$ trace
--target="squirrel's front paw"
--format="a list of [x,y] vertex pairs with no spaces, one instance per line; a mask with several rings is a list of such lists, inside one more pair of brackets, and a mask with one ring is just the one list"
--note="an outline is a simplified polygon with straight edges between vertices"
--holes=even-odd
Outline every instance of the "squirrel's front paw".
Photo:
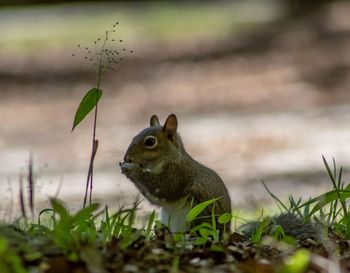
[[140,166],[138,164],[134,163],[120,162],[119,165],[121,169],[121,172],[126,175],[128,175],[140,169]]
[[135,164],[134,163],[120,162],[119,165],[121,169],[121,171],[124,175],[125,174],[131,171],[133,168]]

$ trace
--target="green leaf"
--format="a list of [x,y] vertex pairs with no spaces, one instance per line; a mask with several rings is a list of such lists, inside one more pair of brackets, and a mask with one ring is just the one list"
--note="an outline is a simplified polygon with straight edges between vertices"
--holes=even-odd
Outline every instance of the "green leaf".
[[296,210],[306,206],[310,206],[312,204],[316,202],[318,202],[315,206],[310,213],[310,216],[322,208],[329,203],[336,200],[343,201],[349,198],[350,198],[350,184],[343,190],[332,190],[316,197],[311,199],[303,204],[296,208],[295,207]]
[[209,236],[212,236],[214,232],[214,230],[213,229],[201,228],[200,227],[199,232],[200,236],[204,238],[209,238]]
[[209,238],[201,237],[197,237],[195,241],[195,245],[203,245],[207,243],[208,239]]
[[310,213],[310,215],[312,215],[316,212],[320,210],[325,206],[330,203],[336,200],[344,201],[345,200],[349,198],[350,198],[350,192],[348,191],[338,190],[335,190],[328,192],[316,198],[319,200],[317,204],[315,205]]
[[191,233],[197,232],[198,231],[201,237],[208,239],[209,236],[213,236],[214,232],[216,232],[216,230],[214,230],[212,225],[209,223],[204,222],[196,226],[191,229]]
[[210,205],[220,199],[222,197],[218,197],[218,198],[211,199],[203,202],[197,205],[191,209],[188,213],[186,217],[186,221],[188,222],[192,222],[196,217]]
[[218,252],[222,253],[224,252],[224,248],[220,245],[213,245],[210,247],[210,251],[214,252]]
[[310,258],[311,256],[309,251],[305,249],[299,249],[301,250],[297,250],[293,256],[288,257],[286,261],[284,266],[277,271],[279,273],[304,273],[308,267],[308,266],[310,262]]
[[201,229],[205,229],[212,230],[213,228],[211,224],[206,222],[204,222],[200,223],[200,224],[196,226],[191,229],[191,233],[193,233],[200,230]]
[[0,255],[5,255],[7,251],[8,247],[8,243],[6,239],[2,237],[0,237]]
[[77,262],[79,259],[78,253],[75,251],[74,251],[70,253],[67,257],[69,261],[73,262]]
[[54,211],[58,213],[61,219],[67,218],[69,216],[69,212],[68,211],[63,204],[63,202],[57,199],[53,198],[51,198],[51,205]]
[[76,112],[73,124],[72,131],[73,131],[76,126],[83,120],[90,111],[94,108],[104,92],[101,89],[93,88],[92,89],[88,91],[82,100]]
[[98,209],[99,205],[98,203],[94,203],[90,205],[89,206],[78,211],[74,217],[74,221],[76,222],[80,222],[83,221],[88,220],[93,212],[97,209]]
[[120,248],[123,250],[127,249],[132,243],[139,239],[142,235],[140,231],[141,230],[136,230],[138,231],[129,234],[129,236],[124,236],[120,242]]
[[261,240],[261,236],[262,238],[263,232],[264,230],[263,225],[259,224],[258,228],[255,230],[251,238],[251,241],[254,243],[259,243]]
[[344,217],[343,220],[344,223],[345,221],[344,225],[345,223],[345,237],[348,241],[350,237],[350,217]]
[[225,224],[231,221],[232,216],[231,213],[225,213],[221,215],[220,215],[218,219],[218,222],[221,224]]
[[27,253],[25,256],[25,260],[28,261],[34,261],[39,259],[43,257],[43,254],[41,252],[37,251],[32,251],[34,252]]
[[258,226],[253,233],[253,235],[251,237],[252,242],[255,243],[260,243],[263,235],[266,230],[267,226],[270,224],[270,220],[268,219],[264,219],[262,222],[258,223]]

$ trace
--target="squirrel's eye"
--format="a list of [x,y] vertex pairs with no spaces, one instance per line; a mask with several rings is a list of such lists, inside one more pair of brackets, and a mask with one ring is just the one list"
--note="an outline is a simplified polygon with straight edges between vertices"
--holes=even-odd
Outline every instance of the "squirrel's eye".
[[153,136],[148,136],[144,139],[144,143],[147,148],[152,148],[156,147],[157,143],[157,139]]

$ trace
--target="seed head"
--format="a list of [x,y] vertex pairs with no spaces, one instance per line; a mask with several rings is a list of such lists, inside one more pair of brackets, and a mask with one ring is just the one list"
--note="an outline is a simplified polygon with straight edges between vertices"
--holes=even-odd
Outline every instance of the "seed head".
[[[117,21],[110,29],[105,31],[104,36],[96,39],[93,43],[94,45],[94,50],[87,46],[83,46],[83,47],[79,44],[76,46],[84,50],[84,54],[83,56],[84,60],[91,62],[94,66],[98,67],[98,77],[99,77],[108,70],[116,71],[116,67],[124,58],[126,52],[126,48],[121,48],[115,43],[112,44],[112,42],[118,42],[122,43],[124,41],[121,39],[117,39],[111,35],[114,35],[115,29],[119,23]],[[131,50],[127,53],[132,53],[135,51]],[[75,53],[72,53],[72,57],[76,55]]]

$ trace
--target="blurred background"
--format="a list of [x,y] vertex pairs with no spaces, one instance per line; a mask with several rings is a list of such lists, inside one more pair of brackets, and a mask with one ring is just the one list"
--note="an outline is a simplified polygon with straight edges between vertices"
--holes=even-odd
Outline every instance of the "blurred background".
[[[349,1],[256,0],[216,1],[143,1],[139,2],[99,1],[46,1],[2,0],[0,4],[0,118],[0,154],[1,216],[7,219],[15,217],[18,204],[18,176],[27,173],[29,154],[33,155],[36,178],[35,198],[38,210],[47,205],[48,197],[56,195],[77,208],[82,205],[91,150],[92,114],[71,133],[71,128],[75,112],[85,92],[96,85],[96,67],[85,59],[85,47],[93,48],[95,40],[102,36],[115,22],[119,22],[113,38],[124,42],[109,45],[127,49],[123,62],[103,77],[101,88],[105,91],[99,105],[97,135],[99,147],[95,162],[93,199],[111,207],[133,202],[138,193],[132,183],[122,176],[117,166],[133,137],[148,125],[151,114],[157,114],[163,123],[169,113],[176,113],[179,121],[179,130],[189,153],[196,159],[217,171],[229,187],[234,209],[245,209],[271,205],[272,200],[261,184],[262,179],[277,196],[284,200],[291,194],[305,198],[316,195],[330,189],[331,185],[322,161],[321,154],[331,163],[333,157],[345,168],[344,181],[349,177],[350,156],[350,5]],[[145,201],[141,204],[145,211],[152,207]]]

